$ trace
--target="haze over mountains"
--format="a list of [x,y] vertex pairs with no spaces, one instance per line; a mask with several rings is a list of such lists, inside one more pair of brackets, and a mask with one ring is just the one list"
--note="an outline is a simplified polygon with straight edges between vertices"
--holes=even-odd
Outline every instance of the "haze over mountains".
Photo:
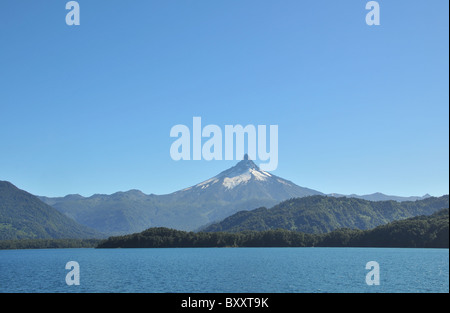
[[389,201],[391,200],[400,202],[407,201],[411,201],[422,200],[431,197],[428,193],[423,196],[414,196],[404,197],[391,195],[387,195],[378,192],[376,193],[365,195],[359,195],[353,194],[349,195],[335,194],[337,193],[328,194],[329,196],[338,197],[343,197],[354,198],[372,201]]
[[[65,197],[56,198],[40,197],[41,200],[82,224],[109,235],[118,235],[139,232],[151,227],[167,227],[182,230],[196,230],[209,224],[220,221],[229,216],[239,211],[250,210],[261,207],[271,207],[285,200],[302,197],[325,194],[318,191],[299,186],[290,181],[261,170],[254,162],[246,157],[234,166],[203,182],[176,192],[164,195],[145,194],[138,190],[131,190],[127,192],[118,192],[111,195],[101,195],[97,194],[90,197],[83,197],[79,195],[69,195]],[[372,200],[390,200],[401,201],[422,199],[428,196],[405,198],[378,194],[364,196],[351,196]],[[344,195],[332,195],[340,198]]]

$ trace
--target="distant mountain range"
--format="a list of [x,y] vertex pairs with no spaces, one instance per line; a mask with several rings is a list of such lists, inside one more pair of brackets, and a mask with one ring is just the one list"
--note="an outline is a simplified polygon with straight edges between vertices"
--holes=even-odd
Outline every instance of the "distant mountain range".
[[[182,230],[217,229],[227,230],[242,229],[236,218],[254,216],[259,221],[269,225],[274,216],[287,222],[275,224],[290,229],[307,227],[303,231],[324,231],[340,227],[372,227],[399,218],[404,218],[428,213],[431,207],[418,208],[407,212],[401,208],[405,200],[430,200],[426,203],[433,203],[433,198],[426,195],[422,197],[406,197],[387,196],[379,193],[363,196],[352,195],[348,196],[333,194],[328,196],[318,191],[298,186],[292,182],[262,170],[251,160],[246,155],[242,161],[213,177],[191,187],[166,195],[147,195],[138,190],[133,190],[106,195],[97,194],[90,197],[76,195],[54,198],[33,196],[8,182],[0,181],[0,239],[31,238],[97,238],[106,236],[136,233],[152,227],[165,227]],[[295,207],[312,196],[320,197],[333,205],[324,206],[328,213],[324,214],[323,208],[318,208],[312,204],[302,214],[306,214],[310,220],[304,225],[295,221],[290,221],[290,212],[286,210],[285,215],[277,213],[277,208],[285,207],[290,203]],[[379,200],[390,200],[389,204],[382,204],[392,207],[397,214],[385,216],[386,212],[373,210],[372,206],[380,206]],[[246,227],[260,229],[261,227],[250,218]],[[251,210],[262,207],[275,207],[271,210],[259,209],[258,214]],[[354,206],[351,212],[344,206]],[[358,222],[360,218],[368,223]],[[233,227],[223,226],[229,223]],[[371,203],[365,200],[378,201]]]
[[151,228],[142,232],[121,236],[110,237],[106,240],[99,243],[98,248],[154,248],[207,247],[390,247],[413,248],[449,248],[449,209],[442,209],[430,215],[422,215],[392,222],[367,230],[342,228],[334,231],[322,234],[310,234],[282,229],[259,231],[246,231],[232,233],[228,232],[199,232],[195,233],[163,228]]
[[284,200],[291,198],[323,194],[317,191],[299,186],[289,181],[261,170],[253,161],[246,158],[233,167],[209,179],[191,187],[166,195],[147,195],[137,190],[131,190],[127,192],[118,192],[111,195],[95,195],[86,198],[79,195],[69,195],[65,197],[57,198],[39,197],[42,201],[82,224],[93,228],[110,235],[124,234],[138,232],[148,228],[161,226],[184,230],[194,230],[206,224],[221,220],[238,211],[252,209],[262,206],[272,206]]
[[105,236],[87,226],[81,225],[52,207],[44,203],[34,196],[16,187],[8,182],[0,181],[0,240],[7,239],[36,239],[67,238],[101,238]]
[[320,196],[311,196],[287,200],[278,204],[270,209],[260,208],[249,211],[241,211],[229,217],[218,223],[207,226],[201,231],[210,232],[237,232],[249,230],[256,231],[262,231],[276,229],[292,230],[307,233],[326,233],[341,228],[346,228],[366,230],[394,221],[422,215],[430,215],[438,211],[449,207],[449,195],[437,198],[431,197],[422,200],[398,202],[394,201],[371,201],[355,198]]
[[[106,195],[97,194],[90,197],[83,197],[79,195],[71,195],[56,198],[38,197],[44,202],[70,217],[79,223],[109,235],[119,235],[139,232],[151,227],[167,227],[182,230],[196,230],[209,224],[220,221],[239,211],[246,210],[252,210],[259,207],[271,207],[281,202],[289,199],[324,194],[318,191],[299,186],[290,181],[261,170],[254,162],[246,156],[233,167],[207,180],[195,185],[173,193],[164,195],[145,194],[138,190],[133,190]],[[404,197],[388,196],[379,193],[365,196],[352,195],[349,197],[367,199],[373,201],[385,200],[406,201],[420,199],[428,197]],[[344,195],[333,194],[334,197],[344,197]]]
[[353,194],[349,195],[335,194],[337,193],[328,194],[329,196],[338,197],[344,197],[362,199],[372,201],[391,201],[391,200],[400,202],[407,201],[411,201],[422,200],[431,197],[428,193],[423,196],[415,196],[405,197],[389,195],[387,195],[378,192],[376,193],[365,195],[359,195]]

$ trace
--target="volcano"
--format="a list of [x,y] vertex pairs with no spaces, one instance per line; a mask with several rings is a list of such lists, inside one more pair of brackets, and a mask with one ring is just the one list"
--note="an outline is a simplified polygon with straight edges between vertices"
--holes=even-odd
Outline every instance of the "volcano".
[[219,221],[241,210],[250,210],[260,207],[270,207],[280,202],[292,198],[323,194],[314,190],[298,186],[292,182],[262,170],[251,160],[246,156],[234,166],[205,181],[179,191],[164,195],[147,195],[137,190],[132,190],[125,192],[118,192],[111,195],[94,195],[90,197],[84,197],[77,195],[70,195],[60,198],[53,198],[41,197],[40,199],[80,223],[110,235],[116,235],[139,232],[150,227],[168,227],[183,230],[195,230],[202,226]]

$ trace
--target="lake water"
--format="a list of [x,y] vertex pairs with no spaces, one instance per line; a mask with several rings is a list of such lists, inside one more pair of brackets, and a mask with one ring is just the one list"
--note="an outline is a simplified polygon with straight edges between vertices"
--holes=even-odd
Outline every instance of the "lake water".
[[[31,250],[0,250],[0,292],[135,292],[164,293],[168,292],[211,293],[287,293],[320,292],[449,292],[449,249],[392,249],[370,248],[184,248],[182,249],[83,249]],[[66,275],[72,270],[64,268],[69,260],[78,262],[80,269],[80,285],[66,285]],[[379,265],[379,285],[369,286],[366,282],[366,275],[372,270],[365,267],[368,261],[376,261]]]

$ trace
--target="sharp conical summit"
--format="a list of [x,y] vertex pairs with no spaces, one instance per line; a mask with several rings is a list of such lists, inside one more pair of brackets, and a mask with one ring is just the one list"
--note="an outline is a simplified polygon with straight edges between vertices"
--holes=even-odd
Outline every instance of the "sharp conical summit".
[[292,182],[271,174],[260,169],[246,154],[243,159],[234,166],[203,182],[175,193],[173,194],[179,196],[201,189],[201,193],[196,192],[196,197],[205,197],[209,198],[213,197],[222,201],[229,201],[258,200],[258,202],[263,199],[266,201],[276,203],[294,197],[301,197],[311,195],[321,195],[322,193],[314,190],[298,186]]
[[204,222],[199,224],[205,224],[213,221],[222,219],[240,210],[250,210],[250,208],[257,208],[263,206],[270,207],[282,201],[296,197],[302,197],[312,195],[322,195],[321,192],[299,186],[290,181],[274,175],[260,169],[246,154],[243,159],[234,166],[224,171],[213,177],[198,184],[169,195],[167,196],[179,203],[190,203],[190,207],[195,206],[203,207],[205,211],[202,215]]
[[284,200],[296,197],[321,194],[320,192],[298,186],[291,182],[262,170],[250,159],[248,155],[244,155],[243,159],[234,166],[205,181],[185,189],[166,195],[146,195],[135,191],[121,192],[110,195],[94,195],[88,198],[81,197],[47,198],[41,196],[41,199],[79,222],[108,234],[123,234],[142,231],[147,228],[161,226],[174,228],[182,230],[195,230],[202,226],[222,219],[241,210],[251,210],[262,206],[270,207]]
[[[292,182],[260,169],[248,155],[244,155],[242,160],[232,167],[223,171],[215,176],[195,185],[167,195],[148,195],[136,190],[131,190],[127,192],[118,192],[111,195],[94,195],[87,198],[77,195],[55,198],[40,197],[40,199],[82,224],[88,226],[108,235],[114,235],[138,232],[151,227],[166,227],[184,230],[196,230],[206,225],[223,219],[239,211],[250,210],[261,207],[269,208],[287,199],[323,194],[318,191],[298,186]],[[413,199],[374,194],[363,196],[351,195],[350,197],[366,198],[372,200],[381,198],[400,201]],[[339,197],[344,195],[331,194],[335,197]]]
[[[166,227],[184,230],[196,230],[211,223],[219,221],[239,211],[255,209],[261,207],[269,208],[285,200],[314,195],[324,195],[318,191],[298,186],[292,182],[260,169],[248,155],[244,155],[243,159],[234,166],[202,182],[179,191],[164,195],[148,195],[136,190],[131,190],[127,192],[117,192],[111,195],[94,195],[88,198],[78,196],[69,196],[61,198],[50,198],[40,197],[43,201],[84,225],[88,226],[108,235],[114,235],[138,232],[151,227]],[[380,199],[380,194],[375,196]]]

